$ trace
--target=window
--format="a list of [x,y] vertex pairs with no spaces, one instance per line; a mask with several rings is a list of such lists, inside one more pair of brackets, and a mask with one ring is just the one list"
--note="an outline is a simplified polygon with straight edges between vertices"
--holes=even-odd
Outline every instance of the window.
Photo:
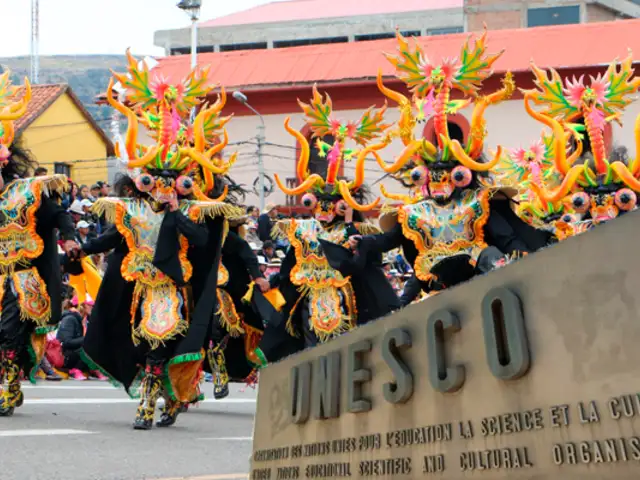
[[528,9],[527,17],[528,21],[528,27],[532,27],[553,25],[576,24],[580,23],[580,7],[577,5],[573,6],[567,6],[557,7]]
[[274,48],[281,48],[302,46],[309,45],[325,44],[338,43],[348,43],[348,36],[342,36],[340,37],[329,37],[321,38],[303,39],[280,41],[273,41]]
[[[179,55],[187,55],[191,53],[191,47],[178,47],[170,49],[170,55],[174,56]],[[203,45],[197,47],[197,53],[208,53],[215,51],[214,45]]]
[[[355,38],[356,42],[360,41],[364,41],[377,40],[382,39],[395,38],[396,34],[392,32],[385,33],[374,34],[356,35]],[[418,30],[414,30],[410,31],[401,31],[400,33],[405,37],[409,37],[420,36],[421,32]]]
[[455,26],[456,27],[448,27],[429,29],[427,31],[427,35],[438,35],[451,34],[462,33],[464,30],[464,28],[460,26],[459,27]]
[[357,35],[355,36],[355,40],[356,42],[361,41],[366,41],[382,39],[394,38],[396,34],[392,33],[379,33],[379,34]]
[[63,163],[54,163],[54,173],[57,174],[63,174],[70,178],[71,175],[71,166],[67,164]]
[[265,42],[255,42],[253,43],[229,44],[224,45],[220,45],[220,52],[232,51],[245,50],[252,50],[267,49],[269,45]]

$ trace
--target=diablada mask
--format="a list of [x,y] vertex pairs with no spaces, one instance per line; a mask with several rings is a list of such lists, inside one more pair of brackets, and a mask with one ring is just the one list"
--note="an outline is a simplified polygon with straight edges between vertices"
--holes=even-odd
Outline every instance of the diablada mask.
[[[381,168],[393,175],[411,189],[411,195],[390,195],[382,188],[384,196],[409,203],[415,203],[427,198],[443,202],[449,199],[455,190],[474,187],[477,172],[487,172],[497,164],[501,155],[501,147],[498,148],[494,159],[486,164],[479,160],[483,152],[486,133],[484,115],[487,106],[498,103],[510,97],[516,87],[510,73],[503,80],[503,88],[487,96],[480,96],[478,92],[483,81],[492,74],[492,66],[502,53],[486,54],[486,31],[471,47],[469,39],[463,46],[460,59],[445,59],[439,64],[432,63],[417,43],[411,48],[408,41],[399,33],[397,34],[400,56],[387,55],[388,60],[395,66],[398,78],[405,82],[412,93],[411,101],[402,94],[385,87],[382,80],[382,71],[378,72],[378,87],[384,95],[398,103],[401,114],[398,127],[390,136],[402,139],[405,148],[393,164],[388,165],[377,156]],[[450,138],[447,121],[448,115],[455,113],[474,102],[470,134],[464,148],[458,140]],[[437,145],[424,138],[416,138],[414,132],[416,125],[433,117]],[[451,94],[454,89],[463,92],[463,100],[451,100]],[[371,145],[372,150],[381,149],[384,145]]]
[[26,113],[28,104],[31,99],[31,87],[27,78],[25,78],[24,95],[18,100],[18,95],[19,87],[12,86],[9,76],[11,72],[8,71],[0,75],[0,168],[5,166],[9,162],[10,153],[9,149],[14,139],[15,131],[14,122]]
[[[318,174],[310,174],[308,167],[310,155],[309,143],[304,135],[291,127],[289,117],[285,121],[285,127],[289,133],[297,139],[302,150],[297,164],[298,187],[288,189],[281,181],[278,175],[274,175],[277,184],[284,193],[291,196],[303,195],[302,204],[313,211],[316,218],[323,223],[330,223],[338,217],[343,217],[348,208],[363,212],[373,210],[379,203],[379,198],[368,204],[361,204],[353,197],[360,192],[364,183],[365,160],[368,153],[376,151],[365,147],[367,143],[379,137],[389,126],[383,123],[383,117],[387,106],[375,111],[371,106],[357,122],[345,122],[334,118],[331,98],[327,94],[325,100],[314,85],[312,101],[308,104],[298,101],[305,114],[305,119],[316,139],[316,147],[320,156],[327,159],[327,172],[324,178]],[[344,163],[355,160],[355,178],[351,181],[337,178]],[[334,138],[332,145],[322,141],[328,134]],[[354,149],[347,146],[348,141],[354,141],[359,147]]]
[[[554,169],[562,180],[559,186],[551,191],[540,185],[531,185],[537,196],[544,202],[555,202],[566,200],[576,213],[590,219],[596,224],[609,220],[635,208],[640,185],[640,117],[636,122],[635,130],[636,142],[636,157],[632,162],[610,161],[604,139],[604,132],[607,122],[614,121],[620,122],[620,116],[623,110],[631,101],[630,96],[640,88],[640,78],[634,77],[631,54],[623,62],[614,60],[609,66],[605,74],[590,78],[589,83],[585,82],[584,76],[563,82],[557,71],[551,69],[549,74],[532,64],[537,89],[525,91],[525,105],[530,115],[549,125],[550,118],[558,119],[569,129],[579,133],[586,130],[592,148],[593,162],[586,159],[582,165],[576,165],[564,155],[556,155]],[[540,113],[533,111],[529,102],[544,106]],[[570,123],[580,119],[584,121],[584,126]],[[556,151],[564,150],[556,146]]]
[[[212,87],[207,81],[209,68],[195,68],[181,83],[173,84],[161,77],[152,74],[143,62],[140,68],[138,61],[127,52],[129,61],[128,74],[113,74],[126,90],[124,104],[113,96],[114,79],[110,81],[107,93],[107,102],[129,119],[125,143],[129,169],[142,169],[135,179],[136,187],[142,192],[148,193],[157,202],[164,203],[180,196],[194,196],[206,200],[205,193],[213,188],[215,175],[225,175],[235,160],[235,154],[226,163],[218,155],[228,143],[228,135],[224,127],[231,117],[221,117],[220,113],[226,102],[226,95],[223,87],[216,103],[202,108],[191,123],[190,112]],[[146,147],[137,143],[139,124],[145,126],[155,144]],[[116,154],[121,158],[120,146],[116,146]]]

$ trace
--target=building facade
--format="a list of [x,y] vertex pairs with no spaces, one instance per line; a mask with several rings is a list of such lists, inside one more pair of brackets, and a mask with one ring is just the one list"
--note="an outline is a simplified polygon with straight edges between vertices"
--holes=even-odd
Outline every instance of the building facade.
[[[404,85],[395,78],[392,65],[385,59],[383,52],[392,53],[398,48],[395,38],[339,45],[334,44],[253,51],[237,51],[200,54],[198,60],[201,65],[211,65],[211,81],[224,85],[228,93],[238,89],[246,94],[251,105],[261,114],[265,124],[265,141],[260,147],[267,177],[268,195],[266,201],[288,205],[295,204],[298,199],[286,197],[273,183],[274,173],[292,185],[296,184],[295,171],[299,146],[294,138],[286,132],[283,126],[285,118],[291,117],[291,125],[308,134],[297,99],[307,102],[311,97],[313,84],[317,84],[319,91],[331,94],[336,117],[357,121],[365,109],[372,105],[383,106],[385,99],[376,86],[376,74],[381,68],[387,86],[405,93]],[[533,88],[533,77],[530,71],[530,60],[534,60],[540,68],[557,68],[561,75],[569,77],[602,73],[613,59],[626,57],[628,48],[640,53],[639,20],[492,31],[488,34],[488,48],[490,52],[506,51],[494,66],[494,74],[484,85],[484,94],[500,89],[500,80],[506,71],[512,72],[519,88]],[[232,172],[234,179],[252,189],[258,186],[258,127],[261,121],[253,112],[229,96],[223,113],[235,115],[227,126],[231,142],[224,154],[238,153],[238,161]],[[543,127],[525,113],[521,93],[517,93],[509,100],[486,110],[488,136],[485,143],[488,155],[499,145],[506,149],[527,146],[538,139]],[[432,61],[458,56],[467,34],[416,38]],[[640,112],[640,102],[634,102],[627,108],[622,126],[613,125],[606,130],[607,146],[626,146],[630,152],[635,152],[634,123]],[[367,163],[366,181],[377,195],[381,184],[394,193],[402,193],[403,187],[387,177],[372,157]],[[156,68],[159,73],[175,81],[186,75],[190,67],[189,56],[170,56],[162,59]],[[469,108],[450,118],[452,128],[465,138],[468,133],[471,112]],[[388,163],[403,150],[399,141],[384,150],[384,158]],[[400,117],[395,105],[390,104],[386,115],[387,121],[395,121]],[[433,130],[432,123],[428,122],[419,126],[428,139]],[[348,178],[353,172],[353,165],[346,164],[343,173]],[[252,193],[246,202],[257,205],[257,194]],[[151,141],[143,133],[139,139],[145,143]]]
[[32,98],[25,115],[16,121],[16,139],[33,154],[40,165],[47,168],[50,173],[64,173],[78,184],[92,184],[99,180],[108,180],[108,164],[113,161],[114,149],[112,143],[104,132],[87,111],[68,85],[64,84],[32,86]]
[[[481,30],[485,24],[491,30],[612,21],[640,17],[640,0],[374,0],[291,0],[273,2],[240,12],[200,23],[198,27],[198,53],[256,50],[337,43],[348,43],[392,38],[397,27],[407,36],[427,36]],[[191,29],[187,28],[158,31],[155,35],[155,45],[164,48],[166,55],[181,55],[190,53]]]

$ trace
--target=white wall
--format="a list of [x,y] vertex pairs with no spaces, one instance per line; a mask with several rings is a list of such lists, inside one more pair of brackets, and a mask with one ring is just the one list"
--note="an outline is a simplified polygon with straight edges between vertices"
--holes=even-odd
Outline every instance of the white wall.
[[[485,143],[485,149],[495,150],[498,143],[506,149],[527,146],[538,139],[543,127],[525,112],[522,100],[512,100],[487,109],[485,116],[487,123],[488,136]],[[238,152],[238,161],[230,172],[235,181],[250,188],[258,175],[258,169],[255,140],[259,120],[253,116],[234,117],[227,125],[230,143],[243,142],[254,142],[230,146],[225,149],[226,157],[234,151]],[[284,182],[286,178],[295,176],[295,154],[296,140],[283,128],[284,121],[288,114],[265,115],[265,129],[266,142],[281,146],[264,146],[265,173],[272,178],[276,172]],[[623,118],[623,127],[613,126],[613,144],[627,146],[633,156],[635,152],[634,129],[635,118],[640,114],[640,102],[636,102],[628,107]],[[365,181],[370,186],[385,175],[372,158],[367,164],[365,172]],[[374,185],[371,192],[380,196],[379,184],[383,183],[389,191],[396,193],[405,193],[403,187],[397,182],[391,179],[387,179]],[[385,162],[391,162],[402,150],[402,142],[396,141],[381,153]],[[363,110],[336,111],[338,118],[355,121],[360,118]],[[275,191],[266,198],[266,202],[285,204],[285,196],[276,186]],[[303,116],[297,112],[291,115],[291,126],[301,129],[304,125]],[[395,121],[400,117],[396,108],[390,108],[387,112],[386,119],[389,123]],[[252,194],[247,197],[247,205],[258,205],[257,195]],[[345,165],[345,175],[349,177],[353,175],[353,162]],[[148,144],[149,138],[142,131],[138,140]],[[471,107],[462,112],[470,120]]]

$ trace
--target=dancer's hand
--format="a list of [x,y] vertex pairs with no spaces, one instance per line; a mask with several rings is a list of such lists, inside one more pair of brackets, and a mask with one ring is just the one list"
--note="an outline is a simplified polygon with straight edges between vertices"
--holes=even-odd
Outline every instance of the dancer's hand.
[[355,249],[357,248],[359,243],[362,238],[362,236],[360,235],[353,235],[355,236],[351,236],[348,241],[350,248]]
[[258,278],[254,280],[255,284],[260,288],[261,292],[265,293],[266,292],[270,290],[270,285],[268,281],[266,279],[262,278]]
[[63,243],[63,251],[71,258],[75,258],[79,255],[78,254],[81,249],[80,245],[75,241],[73,240],[68,240]]

